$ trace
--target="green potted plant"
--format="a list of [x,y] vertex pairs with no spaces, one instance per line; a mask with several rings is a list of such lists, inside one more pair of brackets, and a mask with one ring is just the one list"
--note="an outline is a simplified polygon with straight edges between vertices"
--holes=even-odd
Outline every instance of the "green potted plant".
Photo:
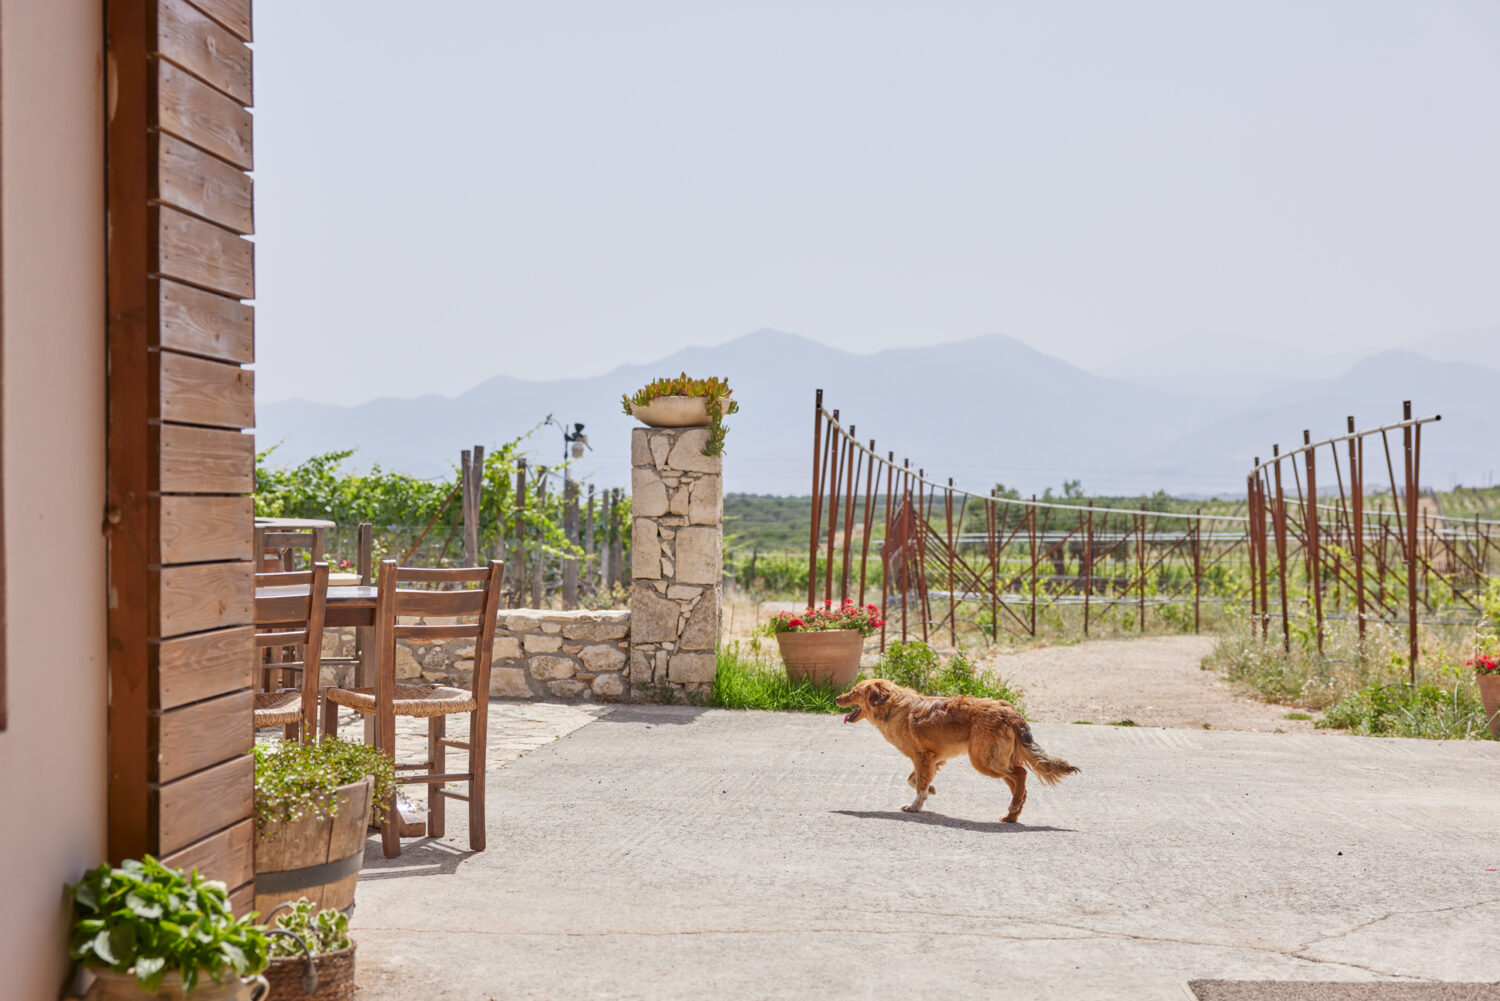
[[371,816],[382,819],[396,792],[394,768],[390,755],[366,744],[326,737],[316,742],[285,741],[255,747],[255,835],[256,910],[268,914],[281,903],[305,896],[322,908],[351,908]]
[[1476,671],[1476,680],[1492,737],[1500,740],[1500,580],[1491,580],[1480,596],[1481,617],[1474,643],[1475,655],[1468,660],[1468,665]]
[[774,616],[762,627],[762,631],[776,638],[790,680],[797,682],[806,680],[821,685],[843,688],[853,683],[858,675],[864,639],[884,624],[876,605],[860,606],[847,597],[837,609],[827,600],[822,607],[811,607],[802,613],[781,612]]
[[254,914],[235,919],[224,883],[203,879],[195,869],[189,874],[165,865],[149,855],[141,861],[127,860],[118,867],[102,864],[67,889],[73,900],[74,919],[70,955],[95,976],[84,1001],[133,1001],[151,996],[178,1001],[191,995],[192,1001],[259,1001],[267,996],[269,985],[259,974],[267,962],[267,939]]
[[339,910],[321,909],[304,897],[295,902],[281,905],[273,916],[275,926],[268,929],[270,959],[264,975],[270,984],[272,1001],[348,1001],[353,997],[355,944],[348,935],[348,916]]
[[633,395],[622,395],[623,412],[653,427],[691,427],[706,426],[711,429],[702,454],[713,456],[722,454],[726,428],[722,423],[724,416],[738,412],[738,405],[731,397],[732,392],[726,380],[713,377],[705,379],[692,378],[683,373],[679,377],[653,380]]

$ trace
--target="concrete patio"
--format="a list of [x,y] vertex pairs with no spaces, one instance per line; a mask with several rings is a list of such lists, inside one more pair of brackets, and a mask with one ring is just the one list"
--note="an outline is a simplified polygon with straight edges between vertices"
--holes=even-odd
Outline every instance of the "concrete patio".
[[387,861],[371,839],[354,917],[363,999],[959,997],[1184,999],[1188,980],[1500,981],[1500,785],[1500,744],[1038,724],[1042,746],[1082,767],[1083,773],[1052,789],[1035,783],[1020,825],[1000,824],[1007,790],[957,761],[942,771],[926,814],[905,815],[907,763],[868,725],[843,726],[837,717],[652,707],[597,709],[497,705],[491,746],[506,743],[507,712],[529,718],[530,736],[489,773],[489,850],[469,853],[461,802],[451,808],[447,838],[407,842],[403,857]]

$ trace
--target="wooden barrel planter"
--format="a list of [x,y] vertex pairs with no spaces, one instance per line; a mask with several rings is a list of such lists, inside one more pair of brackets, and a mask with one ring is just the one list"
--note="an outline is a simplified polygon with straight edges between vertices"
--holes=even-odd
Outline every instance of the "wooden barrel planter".
[[371,813],[373,781],[369,776],[359,782],[339,787],[335,792],[338,805],[336,816],[329,818],[304,817],[266,833],[257,833],[254,850],[256,880],[254,909],[265,916],[281,903],[306,897],[320,909],[351,910],[358,876],[363,860],[367,828]]

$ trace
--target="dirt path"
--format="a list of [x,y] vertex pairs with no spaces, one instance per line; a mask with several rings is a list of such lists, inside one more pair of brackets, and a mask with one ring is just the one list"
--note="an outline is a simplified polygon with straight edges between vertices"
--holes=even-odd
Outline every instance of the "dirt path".
[[1270,732],[1314,732],[1312,721],[1287,719],[1288,707],[1270,705],[1236,695],[1228,684],[1199,665],[1215,644],[1209,635],[1098,641],[993,655],[982,663],[1024,689],[1028,718],[1043,722],[1107,724],[1129,719],[1139,726],[1167,727]]

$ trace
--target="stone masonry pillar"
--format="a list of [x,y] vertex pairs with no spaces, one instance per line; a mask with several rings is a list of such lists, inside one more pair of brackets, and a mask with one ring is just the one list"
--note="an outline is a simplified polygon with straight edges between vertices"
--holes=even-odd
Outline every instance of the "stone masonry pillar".
[[710,692],[715,675],[722,599],[722,457],[702,455],[709,434],[706,428],[635,428],[632,433],[632,567],[630,657],[631,697],[636,701],[673,701]]

